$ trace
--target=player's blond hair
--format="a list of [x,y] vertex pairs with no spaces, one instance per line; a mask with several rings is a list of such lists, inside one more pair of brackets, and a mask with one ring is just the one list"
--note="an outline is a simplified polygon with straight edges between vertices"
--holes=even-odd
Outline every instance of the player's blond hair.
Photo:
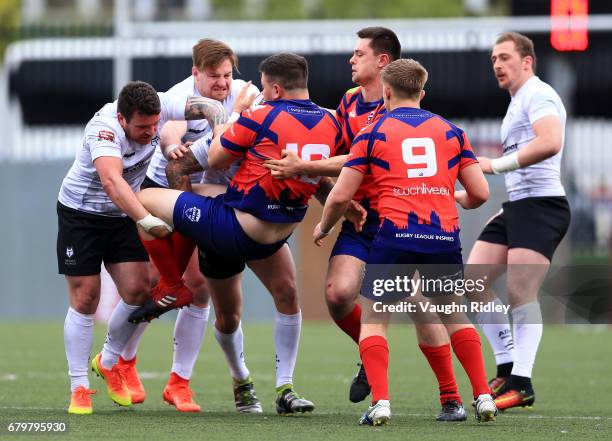
[[525,35],[515,32],[504,32],[496,39],[495,45],[510,41],[514,42],[515,47],[521,58],[524,58],[528,56],[532,58],[532,67],[534,74],[536,71],[536,58],[534,46],[533,41]]
[[238,68],[238,58],[232,49],[226,44],[220,41],[212,39],[202,39],[193,47],[192,54],[193,65],[200,71],[202,71],[206,68],[215,68],[227,59],[229,59],[233,68]]
[[390,86],[396,96],[400,98],[415,99],[419,99],[421,93],[428,78],[428,72],[419,62],[413,59],[400,59],[392,62],[382,69],[381,74],[381,78],[384,84]]

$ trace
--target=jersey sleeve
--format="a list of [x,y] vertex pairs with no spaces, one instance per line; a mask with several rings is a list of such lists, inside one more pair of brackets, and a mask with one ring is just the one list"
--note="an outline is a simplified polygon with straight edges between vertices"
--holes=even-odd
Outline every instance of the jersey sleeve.
[[91,126],[85,135],[84,143],[88,145],[91,156],[92,162],[99,157],[113,157],[122,158],[121,146],[118,135],[112,127],[103,123],[93,124]]
[[541,91],[538,91],[529,99],[526,111],[528,115],[530,123],[533,125],[536,121],[546,116],[555,116],[560,117],[560,115],[557,107],[555,101],[552,96]]
[[462,135],[463,139],[463,143],[460,156],[459,169],[462,169],[473,164],[479,163],[477,159],[467,135],[463,131]]
[[370,132],[363,133],[363,130],[355,138],[349,152],[347,160],[344,165],[344,167],[348,167],[365,174],[369,173],[370,165],[370,159],[368,156],[368,146],[370,138]]
[[212,139],[212,132],[209,132],[204,136],[200,138],[195,142],[190,147],[195,158],[202,167],[204,171],[209,170],[209,165],[208,160],[210,147]]
[[250,108],[241,113],[239,119],[231,124],[229,128],[223,133],[220,139],[220,142],[223,148],[231,155],[237,157],[241,156],[250,148],[254,145],[260,125],[253,118],[253,112]]
[[170,120],[185,120],[185,112],[188,95],[180,94],[157,92],[160,98],[161,108],[160,124]]

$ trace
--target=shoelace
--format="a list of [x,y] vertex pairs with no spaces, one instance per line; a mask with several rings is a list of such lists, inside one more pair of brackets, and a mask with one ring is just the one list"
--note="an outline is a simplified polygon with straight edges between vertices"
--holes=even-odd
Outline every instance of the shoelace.
[[80,388],[75,391],[75,398],[79,401],[85,401],[89,399],[89,396],[94,394],[98,391],[84,388]]
[[447,401],[449,402],[445,402],[442,407],[443,412],[450,412],[460,407],[456,401]]
[[118,365],[115,365],[110,371],[111,374],[109,379],[108,380],[112,389],[115,390],[123,390],[123,384],[124,380],[121,369]]
[[238,386],[238,390],[241,401],[245,402],[247,404],[251,404],[256,402],[256,397],[253,391],[253,383],[246,383],[246,384]]
[[184,385],[180,385],[172,388],[173,390],[173,395],[181,401],[187,402],[191,402],[193,397],[195,394],[194,392],[190,390],[188,386]]

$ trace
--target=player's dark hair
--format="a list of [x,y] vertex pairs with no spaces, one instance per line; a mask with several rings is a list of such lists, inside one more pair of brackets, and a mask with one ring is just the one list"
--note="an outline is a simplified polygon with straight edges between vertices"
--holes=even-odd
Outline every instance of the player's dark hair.
[[428,77],[428,72],[418,61],[411,59],[401,59],[392,62],[383,68],[381,72],[381,78],[384,84],[390,86],[394,94],[400,98],[415,99],[420,99],[420,94],[423,89]]
[[266,75],[267,79],[273,83],[281,85],[284,89],[289,91],[295,89],[306,89],[308,86],[308,64],[305,58],[299,55],[292,53],[280,53],[271,56],[263,60],[259,67],[259,71]]
[[534,74],[536,71],[536,58],[534,46],[533,41],[525,35],[515,32],[503,32],[497,39],[495,45],[510,41],[514,42],[517,51],[522,58],[529,56],[532,58],[532,67]]
[[376,55],[382,54],[386,54],[390,57],[390,61],[398,60],[401,56],[401,45],[397,36],[392,30],[384,27],[366,27],[357,32],[358,38],[371,39],[370,46]]
[[121,90],[118,98],[117,111],[123,115],[127,122],[131,121],[132,115],[136,112],[149,116],[161,114],[161,105],[159,97],[154,88],[148,83],[140,81],[133,81],[126,84]]
[[215,68],[227,59],[231,62],[233,68],[238,69],[238,58],[232,49],[226,44],[220,41],[212,39],[200,39],[197,44],[193,46],[192,53],[192,58],[193,64],[199,71],[203,71],[206,68]]

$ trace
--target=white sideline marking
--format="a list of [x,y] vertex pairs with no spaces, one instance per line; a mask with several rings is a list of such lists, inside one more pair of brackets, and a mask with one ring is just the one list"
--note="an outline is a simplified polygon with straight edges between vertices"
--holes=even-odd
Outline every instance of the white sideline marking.
[[[541,419],[564,420],[585,420],[592,421],[590,420],[601,421],[612,420],[612,417],[590,416],[554,416],[532,415],[504,415],[498,416],[501,420],[506,419]],[[38,407],[0,406],[0,410],[38,410],[61,411],[65,411],[67,407]],[[393,416],[404,416],[421,418],[424,417],[431,418],[435,417],[435,414],[411,413],[394,413]],[[321,415],[342,415],[335,412],[321,412],[315,411],[312,416]]]

